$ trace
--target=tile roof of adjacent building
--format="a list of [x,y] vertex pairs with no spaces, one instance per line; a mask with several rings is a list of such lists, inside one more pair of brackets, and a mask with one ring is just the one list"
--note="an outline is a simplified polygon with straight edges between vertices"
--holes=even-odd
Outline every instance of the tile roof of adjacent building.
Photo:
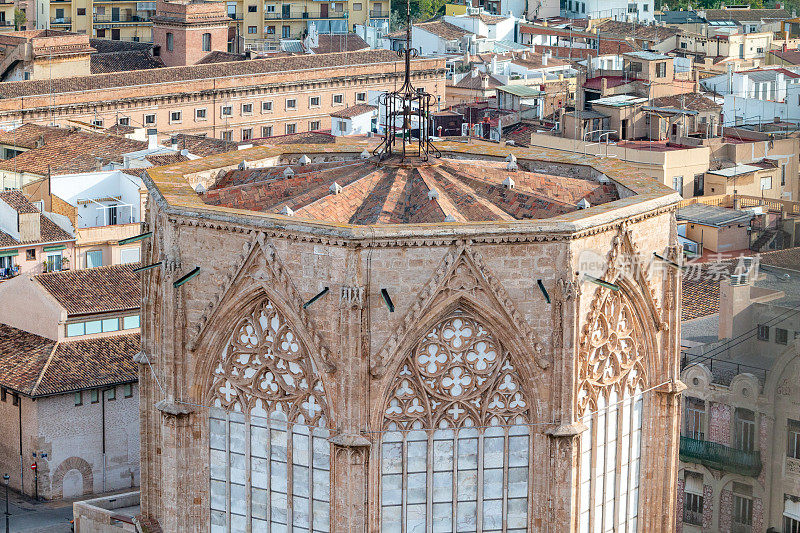
[[317,46],[311,49],[311,52],[315,54],[321,54],[339,52],[357,51],[369,48],[369,45],[358,35],[351,33],[345,34],[318,34]]
[[425,22],[416,24],[415,27],[435,35],[446,40],[458,40],[467,35],[473,34],[472,33],[453,24],[442,20],[435,20],[437,21]]
[[14,129],[0,132],[0,144],[18,147],[28,149],[36,148],[40,143],[46,142],[54,138],[67,136],[73,134],[75,129],[40,125],[31,123],[25,123]]
[[661,42],[678,34],[682,31],[676,28],[653,25],[635,24],[623,21],[607,20],[594,27],[600,32],[601,39],[607,34],[622,38],[630,38],[638,40],[644,40],[657,42]]
[[171,147],[173,139],[178,142],[176,145],[178,149],[187,149],[190,154],[196,155],[201,157],[233,151],[236,151],[241,143],[219,139],[212,137],[179,133],[164,141],[162,145]]
[[312,131],[268,137],[253,140],[252,144],[259,146],[268,145],[307,144],[328,144],[336,142],[336,137],[330,133],[321,131]]
[[177,163],[189,160],[189,157],[185,156],[178,152],[173,153],[150,155],[145,156],[145,158],[151,165],[155,167]]
[[493,89],[504,85],[502,81],[491,75],[481,72],[474,75],[470,73],[463,77],[455,84],[450,86],[466,89],[478,90],[483,89],[483,79],[487,78],[488,89]]
[[113,135],[124,136],[129,134],[133,134],[136,130],[133,126],[120,124],[115,124],[104,130],[104,133]]
[[490,25],[494,25],[506,20],[510,17],[499,15],[494,15],[481,12],[482,13],[470,15],[463,15],[459,17],[478,19],[485,24]]
[[150,51],[153,47],[153,43],[116,40],[90,38],[90,45],[96,50],[98,54],[109,53],[113,53],[133,51]]
[[670,10],[668,11],[663,11],[659,14],[655,14],[655,19],[659,22],[663,22],[667,24],[681,24],[700,23],[704,23],[706,20],[699,16],[695,10]]
[[71,130],[67,135],[57,135],[45,140],[44,145],[29,150],[10,159],[0,161],[0,170],[44,176],[49,173],[60,174],[95,171],[101,166],[112,161],[121,162],[123,154],[146,149],[147,142],[130,139],[116,135],[83,131]]
[[227,62],[248,60],[245,54],[232,53],[221,51],[212,51],[195,64],[211,64]]
[[800,50],[793,49],[783,50],[779,49],[777,50],[771,50],[769,53],[787,63],[794,65],[800,65]]
[[130,51],[90,54],[90,70],[91,74],[99,74],[156,69],[166,67],[160,57],[154,57],[147,51],[135,51]]
[[651,101],[652,107],[683,109],[697,111],[713,111],[720,110],[722,106],[718,104],[713,100],[699,93],[688,93],[681,95],[672,95],[656,98]]
[[377,111],[378,107],[373,105],[365,104],[357,104],[343,109],[332,112],[329,116],[336,118],[350,118]]
[[[24,245],[29,245],[41,243],[54,243],[74,241],[76,236],[66,231],[44,215],[40,213],[40,238],[35,240],[20,241],[0,229],[0,247],[7,248]],[[18,190],[11,190],[0,192],[0,199],[7,203],[19,213],[35,213],[39,210]]]
[[737,9],[708,9],[704,11],[704,16],[707,21],[729,20],[739,22],[758,22],[762,20],[783,20],[792,17],[785,9]]
[[230,77],[274,73],[283,73],[300,70],[317,69],[394,62],[399,60],[397,54],[390,50],[371,50],[326,54],[310,54],[297,56],[261,59],[215,64],[168,67],[143,71],[125,72],[53,79],[6,82],[0,84],[0,99],[55,93],[81,92],[111,88],[207,79],[221,77]]
[[0,323],[0,384],[4,387],[30,397],[40,397],[120,384],[137,382],[138,369],[132,358],[140,349],[140,333],[133,333],[58,342]]
[[133,270],[139,263],[135,263],[39,274],[34,278],[47,292],[53,296],[69,315],[75,315],[139,309],[141,302],[140,278]]

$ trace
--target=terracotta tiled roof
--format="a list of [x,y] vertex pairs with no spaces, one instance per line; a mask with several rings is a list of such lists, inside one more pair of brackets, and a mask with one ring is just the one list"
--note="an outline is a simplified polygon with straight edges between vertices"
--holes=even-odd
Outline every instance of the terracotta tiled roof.
[[422,29],[443,39],[448,40],[458,40],[467,35],[470,35],[472,32],[467,31],[451,23],[441,20],[435,21],[416,24],[415,27]]
[[326,144],[336,142],[336,137],[330,133],[319,131],[313,131],[311,132],[305,132],[275,136],[266,138],[256,139],[251,142],[255,145],[274,145],[297,144]]
[[364,114],[373,112],[378,110],[377,106],[366,104],[358,104],[330,113],[330,116],[336,118],[350,118],[358,116]]
[[133,51],[150,51],[153,47],[153,43],[116,40],[90,38],[90,45],[96,50],[98,54],[109,53],[113,53]]
[[396,53],[389,50],[358,50],[360,51],[331,54],[313,54],[233,62],[218,64],[171,67],[134,72],[122,72],[85,76],[70,77],[50,80],[37,80],[6,82],[0,85],[0,98],[9,98],[56,93],[80,92],[118,87],[198,80],[213,78],[273,73],[282,73],[301,70],[393,62],[398,61]]
[[[373,161],[318,163],[294,167],[295,176],[285,179],[283,175],[284,167],[228,171],[202,198],[207,204],[278,213],[287,206],[300,218],[355,224],[433,223],[442,222],[451,215],[457,221],[494,221],[551,217],[577,210],[577,203],[585,197],[593,206],[618,199],[615,187],[588,180],[553,176],[521,170],[507,171],[505,162],[465,161],[442,158],[434,164],[408,169],[389,163],[377,168]],[[513,189],[504,188],[503,181],[509,178],[516,184]]]
[[346,34],[318,34],[318,46],[312,49],[313,54],[320,54],[338,52],[355,51],[369,48],[369,46],[362,38],[355,34],[350,33]]
[[137,129],[129,125],[116,124],[106,129],[103,132],[111,135],[115,135],[124,136],[129,134],[133,134]]
[[493,15],[485,13],[478,14],[469,16],[469,18],[475,18],[488,25],[493,25],[503,21],[509,18],[504,16],[498,15]]
[[11,159],[0,160],[0,169],[12,172],[24,172],[44,176],[51,172],[55,174],[86,172],[98,170],[98,166],[113,161],[121,162],[123,154],[144,149],[148,146],[146,142],[129,139],[121,136],[82,131],[72,131],[67,135],[58,135],[46,140],[43,146],[29,150]]
[[137,381],[137,368],[132,358],[140,349],[140,337],[138,333],[124,334],[80,340],[73,340],[58,342],[14,328],[0,323],[0,385],[30,397],[38,397]]
[[[185,134],[178,134],[171,137],[177,140],[177,147],[181,150],[185,148],[190,153],[201,157],[233,151],[237,150],[240,143],[204,136]],[[168,146],[172,145],[172,139],[168,139],[161,144]]]
[[601,32],[600,39],[606,35],[622,38],[630,38],[638,40],[644,40],[656,42],[660,42],[681,33],[680,29],[669,27],[649,25],[637,24],[621,21],[607,20],[594,27]]
[[720,110],[721,106],[715,103],[712,99],[708,98],[701,94],[697,93],[690,93],[681,95],[673,95],[656,98],[652,100],[650,105],[654,107],[683,109],[697,111],[709,111]]
[[453,86],[456,87],[466,89],[471,89],[478,90],[483,88],[483,78],[486,77],[488,82],[488,88],[491,89],[505,85],[502,81],[491,75],[488,75],[480,71],[478,74],[474,76],[470,73],[465,76],[457,83]]
[[59,302],[70,315],[139,309],[141,303],[140,278],[133,270],[137,265],[131,264],[107,266],[78,270],[44,273],[35,276],[36,281]]
[[771,50],[770,53],[781,60],[793,65],[800,65],[800,50]]
[[148,162],[155,167],[158,166],[168,165],[185,161],[189,161],[189,158],[179,153],[171,153],[167,154],[150,155],[145,157]]
[[[40,238],[35,240],[21,241],[14,238],[0,228],[0,247],[11,247],[21,245],[52,242],[60,242],[75,241],[75,236],[67,232],[44,215],[40,215]],[[0,199],[7,203],[19,213],[37,213],[38,209],[18,190],[12,190],[8,191],[0,192]]]
[[705,19],[709,21],[724,21],[729,20],[739,22],[754,22],[764,20],[782,20],[790,18],[791,15],[784,9],[709,9],[705,11]]
[[148,51],[126,51],[119,52],[96,54],[90,55],[90,70],[92,74],[97,74],[143,70],[162,68],[165,66],[162,60],[157,57],[153,57]]
[[6,131],[0,132],[0,144],[14,146],[22,148],[31,149],[36,147],[38,142],[42,141],[47,142],[52,139],[58,137],[63,137],[73,134],[74,130],[67,128],[45,126],[29,123],[25,123],[14,129]]
[[760,254],[760,264],[763,265],[772,266],[800,271],[800,247],[796,247],[792,248],[768,252]]
[[227,62],[247,60],[247,56],[243,54],[232,53],[221,51],[212,51],[195,64],[211,64]]

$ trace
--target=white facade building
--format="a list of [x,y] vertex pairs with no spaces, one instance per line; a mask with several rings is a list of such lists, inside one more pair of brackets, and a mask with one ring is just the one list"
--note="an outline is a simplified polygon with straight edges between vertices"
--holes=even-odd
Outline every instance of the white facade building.
[[649,24],[654,22],[654,0],[648,0],[561,0],[561,15],[570,18],[610,18],[614,20],[637,22]]

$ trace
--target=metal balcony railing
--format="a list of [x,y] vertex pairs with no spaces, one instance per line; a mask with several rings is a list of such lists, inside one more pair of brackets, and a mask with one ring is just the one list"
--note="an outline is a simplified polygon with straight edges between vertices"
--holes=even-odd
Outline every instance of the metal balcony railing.
[[698,511],[693,511],[688,509],[684,509],[683,514],[683,522],[689,524],[698,526],[702,526],[703,520],[703,516],[702,512]]
[[383,10],[374,10],[374,9],[369,11],[369,17],[372,18],[389,18],[389,11]]
[[279,11],[277,12],[266,12],[264,15],[265,20],[292,20],[315,19],[345,19],[349,16],[347,11],[339,11],[341,12],[329,11],[325,16],[320,12],[296,11],[287,12]]
[[720,444],[704,440],[698,440],[687,437],[681,436],[680,441],[680,459],[685,462],[699,463],[710,468],[753,477],[757,477],[763,468],[759,451],[748,452]]
[[96,23],[126,23],[149,22],[150,20],[149,16],[129,15],[125,14],[121,14],[117,16],[111,15],[94,15],[92,20]]
[[71,18],[69,17],[54,17],[52,18],[51,19],[51,25],[70,24],[71,24]]

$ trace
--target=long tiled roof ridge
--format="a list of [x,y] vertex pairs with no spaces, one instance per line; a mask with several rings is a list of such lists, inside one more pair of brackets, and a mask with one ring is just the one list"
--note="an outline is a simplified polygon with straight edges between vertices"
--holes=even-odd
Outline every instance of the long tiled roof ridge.
[[132,271],[138,264],[130,264],[103,266],[92,268],[39,274],[35,276],[36,281],[62,305],[69,315],[85,314],[138,309],[141,304],[141,293],[138,275]]
[[389,50],[370,50],[363,50],[325,54],[315,54],[286,57],[257,59],[214,64],[168,67],[138,71],[130,71],[46,80],[11,81],[0,84],[0,99],[55,93],[63,93],[98,90],[116,87],[137,86],[153,84],[262,74],[309,70],[324,68],[349,67],[366,64],[376,64],[400,61],[397,54]]
[[138,381],[137,366],[133,361],[133,355],[140,350],[140,333],[119,334],[100,337],[71,339],[59,342],[0,323],[0,386],[30,397],[40,397]]

